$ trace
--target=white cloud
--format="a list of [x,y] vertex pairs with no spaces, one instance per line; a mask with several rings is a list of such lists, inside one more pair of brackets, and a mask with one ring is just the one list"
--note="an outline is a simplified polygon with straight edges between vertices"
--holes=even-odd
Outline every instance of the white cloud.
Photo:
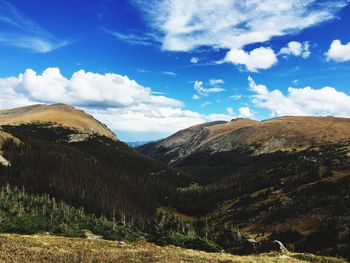
[[233,110],[234,109],[230,107],[229,106],[226,110],[229,115],[233,115],[234,117],[235,114]]
[[199,60],[197,57],[192,57],[190,61],[191,63],[196,64],[200,61]]
[[38,74],[30,69],[16,77],[0,78],[0,108],[2,109],[38,103],[65,103],[77,106],[84,109],[102,121],[106,123],[113,129],[131,131],[154,131],[155,129],[161,132],[174,132],[181,128],[200,123],[205,121],[204,117],[196,112],[185,110],[181,108],[183,102],[164,96],[155,96],[150,88],[146,88],[125,76],[110,73],[104,74],[99,74],[90,72],[86,72],[82,70],[74,73],[71,78],[65,78],[60,72],[59,68],[48,68],[42,74]]
[[225,83],[224,80],[220,79],[210,79],[209,81],[209,85],[213,86],[223,84]]
[[163,133],[169,135],[181,129],[186,128],[192,125],[199,124],[205,122],[205,118],[199,113],[179,108],[169,107],[154,107],[150,105],[142,104],[124,108],[108,108],[104,109],[96,108],[83,108],[85,110],[104,123],[111,129],[118,131],[149,132]]
[[328,60],[332,60],[337,62],[341,62],[350,61],[350,42],[346,44],[343,45],[340,40],[333,40],[329,49],[326,53],[326,57]]
[[298,88],[288,88],[288,92],[286,96],[278,89],[271,91],[263,84],[256,84],[253,79],[250,77],[248,78],[250,90],[256,94],[253,95],[252,102],[258,108],[270,110],[272,116],[299,115],[311,115],[324,116],[329,115],[345,117],[350,117],[350,96],[331,87],[324,87],[320,89],[314,89],[310,87]]
[[234,108],[229,107],[226,109],[227,113],[232,117],[230,118],[238,118],[236,117],[245,118],[252,118],[252,120],[255,116],[254,112],[248,107],[240,107],[238,110],[239,114],[237,116],[235,113],[233,109]]
[[242,98],[242,95],[238,94],[239,95],[232,95],[228,97],[233,100],[238,100]]
[[286,35],[294,33],[317,24],[334,18],[337,11],[346,6],[348,1],[346,0],[324,0],[321,5],[318,0],[308,0],[304,1],[296,0],[285,1],[267,0],[263,1],[249,0],[245,1],[235,0],[151,0],[147,1],[139,0],[132,1],[143,10],[149,23],[162,38],[162,46],[164,50],[179,51],[189,51],[202,46],[207,46],[232,49],[235,48],[240,49],[248,44],[259,43],[268,41],[274,37]]
[[275,52],[270,48],[260,47],[253,50],[249,52],[245,52],[244,50],[235,48],[230,50],[226,55],[224,62],[230,62],[236,65],[244,65],[248,71],[256,72],[260,69],[267,69],[273,66],[277,62],[277,58]]
[[210,101],[208,101],[203,103],[199,106],[203,108],[207,106],[212,104],[212,102]]
[[[29,69],[15,77],[0,78],[0,109],[5,109],[39,103],[66,103],[83,109],[101,121],[106,124],[118,134],[119,130],[127,133],[140,132],[141,136],[148,136],[143,134],[162,134],[162,136],[168,135],[189,126],[212,120],[216,117],[221,120],[224,115],[218,114],[204,115],[193,111],[187,110],[182,107],[183,103],[175,99],[160,95],[149,88],[143,86],[128,77],[113,73],[101,74],[89,72],[82,70],[76,72],[69,78],[63,77],[58,68],[48,68],[42,74],[38,74],[34,71]],[[140,137],[140,139],[147,139],[151,137]]]
[[[82,106],[100,106],[123,107],[140,104],[146,104],[162,106],[164,105],[171,106],[181,106],[182,102],[163,96],[158,96],[152,95],[151,89],[142,86],[135,81],[130,79],[126,76],[111,73],[103,74],[93,73],[82,70],[75,72],[70,79],[65,78],[60,72],[59,68],[47,68],[41,75],[30,69],[27,69],[24,74],[20,74],[17,78],[17,83],[9,87],[15,92],[17,92],[29,98],[30,100],[40,102],[59,102]],[[3,89],[2,85],[0,88]]]
[[142,69],[137,69],[137,72],[142,73],[149,73],[152,71],[145,69],[144,69],[140,68]]
[[163,71],[162,74],[164,75],[173,76],[177,76],[177,73],[169,71]]
[[245,118],[249,118],[253,119],[255,115],[253,111],[248,107],[240,107],[239,110],[239,117]]
[[194,85],[194,89],[202,96],[207,96],[211,93],[219,93],[225,91],[225,89],[219,87],[205,88],[202,81],[195,81]]
[[104,28],[101,28],[103,31],[115,37],[119,40],[127,43],[132,45],[136,45],[147,46],[155,44],[159,42],[154,34],[150,34],[150,33],[143,35],[139,34],[125,33],[118,32]]
[[280,49],[279,54],[286,55],[300,56],[304,58],[308,58],[309,57],[311,53],[310,50],[310,46],[309,42],[306,41],[302,43],[296,41],[292,41],[288,43],[287,47],[284,47]]
[[19,11],[16,7],[4,0],[0,0],[0,26],[5,23],[6,27],[11,29],[11,31],[4,31],[0,32],[0,44],[21,48],[32,50],[32,51],[42,53],[46,53],[65,46],[69,44],[69,41],[65,40],[61,40],[57,38],[52,34],[48,32],[39,25],[23,14]]
[[226,114],[222,114],[212,113],[214,114],[210,114],[206,116],[204,116],[205,120],[205,121],[209,122],[214,121],[222,120],[226,121],[230,121],[232,118],[232,116]]
[[201,99],[200,98],[200,96],[196,94],[193,94],[192,99],[197,100]]

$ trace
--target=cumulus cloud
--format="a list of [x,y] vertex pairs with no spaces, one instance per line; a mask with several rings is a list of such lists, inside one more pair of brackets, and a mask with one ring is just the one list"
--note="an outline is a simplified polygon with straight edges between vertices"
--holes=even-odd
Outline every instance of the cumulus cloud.
[[21,48],[28,49],[35,52],[42,53],[46,53],[65,46],[69,44],[69,41],[59,39],[26,16],[19,10],[14,6],[8,2],[4,0],[0,0],[0,28],[3,24],[7,28],[11,28],[11,31],[0,31],[0,43],[5,45],[10,46]]
[[163,133],[168,135],[186,127],[205,122],[205,117],[196,112],[173,107],[154,107],[150,105],[142,104],[124,108],[108,108],[104,109],[98,108],[83,108],[95,117],[105,123],[110,128],[117,131],[150,132]]
[[309,57],[311,53],[310,50],[310,46],[309,42],[306,41],[302,43],[300,42],[294,41],[292,41],[287,44],[287,47],[284,47],[280,49],[279,54],[286,56],[288,55],[299,56],[304,57],[302,58],[307,58]]
[[253,50],[249,52],[245,52],[244,50],[235,48],[230,50],[226,55],[224,62],[230,62],[236,65],[244,65],[247,70],[252,72],[256,72],[261,69],[267,69],[273,66],[278,61],[275,52],[270,48],[260,47]]
[[229,107],[226,110],[229,115],[233,118],[238,118],[236,117],[245,118],[254,118],[255,116],[254,112],[248,107],[240,107],[238,110],[239,114],[238,115],[234,112],[233,108]]
[[201,99],[200,98],[200,96],[196,94],[193,94],[192,99],[197,100]]
[[350,42],[346,44],[343,45],[340,40],[333,40],[329,49],[326,53],[326,57],[328,60],[332,60],[337,62],[341,62],[350,61]]
[[343,92],[339,91],[331,87],[324,87],[320,89],[315,89],[311,87],[297,88],[288,88],[286,95],[277,89],[270,91],[264,84],[256,84],[254,80],[250,77],[248,78],[250,90],[254,93],[252,99],[252,103],[258,108],[270,110],[272,116],[299,115],[301,116],[310,115],[324,116],[329,115],[345,117],[350,117],[350,96]]
[[226,110],[229,115],[235,115],[233,108],[229,107],[226,109]]
[[209,122],[214,121],[222,120],[226,121],[230,121],[232,118],[233,117],[227,114],[222,114],[212,113],[214,114],[210,114],[206,116],[205,117],[205,121]]
[[190,60],[191,63],[196,64],[200,61],[199,60],[197,57],[192,57]]
[[210,0],[206,1],[198,0],[151,0],[147,1],[139,0],[133,0],[134,3],[143,10],[146,18],[161,38],[163,49],[173,51],[189,51],[202,46],[207,46],[231,49],[235,48],[240,49],[249,44],[265,42],[276,36],[281,36],[294,33],[317,24],[334,18],[337,11],[346,6],[348,2],[347,0],[324,0],[321,5],[317,0],[298,1],[300,0],[281,1],[271,0],[260,1],[250,0],[245,1],[233,0]]
[[218,87],[205,88],[202,81],[195,81],[194,84],[194,88],[198,93],[199,95],[208,97],[207,96],[212,93],[219,93],[225,91],[225,89]]
[[[48,68],[39,74],[29,68],[25,73],[12,77],[0,78],[0,109],[5,109],[39,103],[66,103],[80,108],[91,114],[96,118],[105,123],[118,134],[118,130],[129,133],[141,132],[159,134],[165,136],[192,125],[201,123],[212,120],[216,117],[221,120],[224,115],[217,114],[206,115],[196,112],[184,109],[181,101],[161,95],[157,92],[153,92],[150,88],[145,87],[128,77],[113,73],[101,74],[89,72],[82,70],[76,72],[69,78],[64,77],[58,68]],[[140,139],[149,139],[149,137],[143,138]]]
[[251,118],[251,119],[255,117],[255,115],[253,111],[248,107],[240,107],[239,110],[239,117],[247,118]]
[[[152,95],[152,90],[139,84],[135,81],[130,79],[126,76],[111,73],[103,74],[88,72],[81,70],[74,73],[70,79],[64,77],[58,68],[47,68],[41,75],[30,69],[27,69],[24,74],[21,74],[7,87],[33,101],[49,103],[58,102],[81,106],[125,107],[137,104],[148,104],[161,106],[165,105],[176,106],[181,106],[182,102],[163,96],[158,96]],[[5,88],[1,85],[1,89]]]

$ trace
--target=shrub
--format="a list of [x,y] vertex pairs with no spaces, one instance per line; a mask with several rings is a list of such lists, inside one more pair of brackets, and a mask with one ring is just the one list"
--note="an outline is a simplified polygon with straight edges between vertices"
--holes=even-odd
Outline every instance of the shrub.
[[158,243],[161,245],[172,245],[185,248],[201,250],[209,252],[218,252],[222,250],[220,246],[213,242],[209,240],[206,240],[197,236],[185,235],[175,232],[169,232],[158,239]]
[[119,240],[125,240],[134,241],[140,238],[140,234],[132,229],[120,225],[102,216],[97,218],[94,214],[87,214],[82,208],[78,209],[68,205],[63,202],[58,202],[47,195],[30,195],[18,189],[7,186],[0,189],[0,232],[8,232],[30,234],[41,232],[49,232],[58,235],[73,237],[85,237],[85,230],[89,230],[96,234],[103,236],[104,239]]

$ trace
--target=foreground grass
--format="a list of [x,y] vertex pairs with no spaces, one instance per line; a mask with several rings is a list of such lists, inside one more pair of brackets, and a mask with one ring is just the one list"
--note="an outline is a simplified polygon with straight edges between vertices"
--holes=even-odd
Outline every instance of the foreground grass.
[[209,253],[173,247],[159,247],[150,243],[142,242],[125,243],[120,241],[92,240],[80,238],[73,238],[45,235],[29,235],[7,234],[0,234],[0,262],[8,263],[25,262],[49,262],[86,263],[99,262],[103,263],[114,262],[138,262],[142,263],[163,262],[167,263],[186,262],[208,262],[212,263],[219,262],[223,263],[236,262],[259,262],[263,263],[272,262],[305,262],[340,263],[347,262],[340,259],[321,257],[305,254],[268,254],[249,256],[235,256],[223,253]]

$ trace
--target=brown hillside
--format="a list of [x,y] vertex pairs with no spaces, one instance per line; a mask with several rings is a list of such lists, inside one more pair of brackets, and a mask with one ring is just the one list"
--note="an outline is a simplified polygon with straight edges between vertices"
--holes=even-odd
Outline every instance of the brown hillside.
[[0,110],[0,125],[14,125],[34,123],[36,122],[51,123],[76,130],[82,133],[91,134],[98,134],[116,140],[117,138],[106,126],[81,110],[76,109],[73,107],[63,104],[54,104],[50,105],[36,105],[28,106],[7,110]]
[[[264,121],[256,121],[248,119],[235,119],[230,122],[219,122],[207,123],[191,127],[180,131],[169,137],[154,143],[140,147],[141,152],[161,160],[173,163],[197,151],[222,152],[242,149],[251,151],[255,154],[270,153],[278,151],[298,151],[306,149],[313,145],[328,143],[336,143],[350,139],[350,119],[346,118],[326,117],[296,117],[284,117],[271,119]],[[159,158],[160,152],[162,158]]]

